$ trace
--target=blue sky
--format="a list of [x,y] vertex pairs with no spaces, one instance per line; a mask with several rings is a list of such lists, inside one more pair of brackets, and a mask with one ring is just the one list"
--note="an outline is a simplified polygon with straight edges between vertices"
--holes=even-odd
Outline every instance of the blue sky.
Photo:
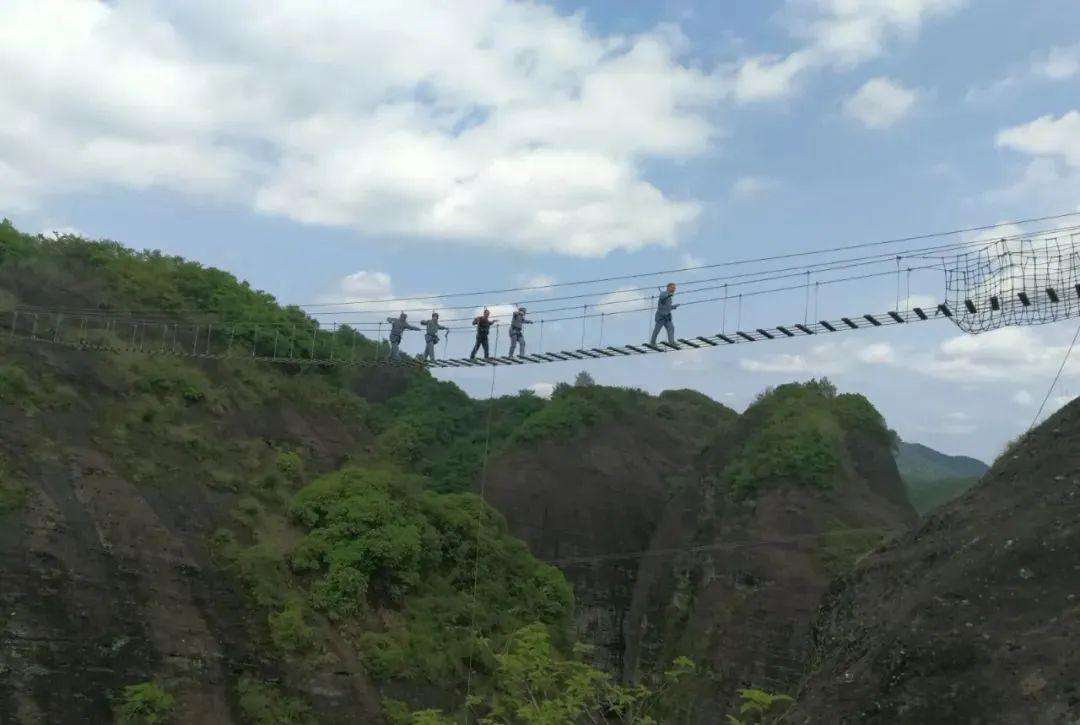
[[[30,231],[68,230],[176,253],[228,269],[289,303],[411,295],[607,276],[880,239],[1080,209],[1080,7],[1074,1],[870,0],[626,3],[402,2],[275,3],[273,12],[232,2],[10,0],[0,7],[0,113],[0,213]],[[590,370],[600,382],[647,388],[694,387],[741,410],[764,386],[821,375],[869,396],[904,438],[989,459],[1029,423],[1074,331],[1068,324],[967,337],[943,322],[918,329],[871,331],[825,346],[813,340],[666,359],[596,364]],[[830,288],[819,300],[821,316],[885,310],[895,304],[895,280]],[[796,293],[744,304],[744,327],[801,321],[805,298]],[[546,389],[578,368],[535,366],[498,374],[497,390]],[[704,305],[679,315],[680,332],[715,332],[720,308]],[[647,314],[604,320],[606,341],[643,337]],[[580,325],[547,326],[545,346],[580,343]],[[1050,407],[1080,392],[1080,366],[1069,367]],[[487,391],[486,374],[468,371],[445,374],[477,396]],[[919,274],[912,293],[940,298],[941,275]],[[585,330],[588,341],[600,340],[596,322]],[[460,332],[450,345],[468,345]]]

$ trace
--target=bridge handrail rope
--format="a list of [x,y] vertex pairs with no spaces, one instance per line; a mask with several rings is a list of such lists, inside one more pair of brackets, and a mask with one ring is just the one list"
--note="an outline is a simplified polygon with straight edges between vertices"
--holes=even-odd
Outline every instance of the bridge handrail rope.
[[[566,350],[555,353],[530,353],[514,359],[496,356],[488,359],[444,358],[426,362],[404,355],[395,361],[379,357],[373,360],[351,358],[323,359],[316,357],[318,328],[313,326],[313,343],[309,355],[302,357],[279,358],[259,353],[259,345],[252,345],[256,353],[250,358],[258,361],[324,366],[366,367],[441,368],[479,367],[545,363],[589,359],[605,359],[677,352],[704,348],[716,348],[742,344],[874,328],[954,317],[955,312],[943,303],[932,310],[915,307],[910,311],[893,310],[885,313],[854,315],[807,324],[802,323],[750,330],[739,330],[730,334],[725,332],[680,338],[674,345],[664,343],[656,346],[634,343],[589,349]],[[100,330],[85,328],[80,339],[70,340],[65,337],[63,328],[57,336],[39,336],[37,321],[27,330],[18,328],[20,316],[16,312],[11,319],[15,326],[9,331],[9,339],[60,345],[82,350],[139,353],[141,349],[120,344],[111,344],[105,339],[112,331],[113,320],[108,320]],[[193,354],[177,347],[182,331],[190,326],[172,325],[172,339],[166,355],[220,359],[228,358],[230,350]],[[1023,301],[1016,299],[1001,303],[1003,307],[1007,305],[1023,306]],[[159,354],[143,350],[141,354]],[[93,342],[94,337],[103,338],[98,342]],[[383,347],[380,339],[377,351]]]
[[[471,297],[529,290],[544,290],[570,286],[580,286],[629,279],[676,274],[681,272],[728,267],[841,252],[882,245],[908,242],[996,228],[1004,226],[1045,221],[1080,215],[1080,211],[1068,213],[914,236],[889,240],[763,257],[601,278],[523,287],[442,294],[425,297],[406,297],[359,300],[354,299],[289,305],[301,310],[350,305],[387,304],[410,301]],[[843,262],[890,259],[898,252],[910,257],[928,253],[967,249],[1003,241],[1011,241],[1077,230],[1080,225],[1037,230],[988,239],[956,242],[917,249],[898,250],[860,257],[853,257],[724,277],[684,280],[679,284],[690,285],[706,282],[765,275],[780,272],[803,270]],[[547,297],[520,302],[549,302],[611,294],[614,290],[606,289],[583,294],[560,297]],[[223,310],[203,309],[172,309],[165,314],[218,314]],[[160,310],[128,310],[112,310],[109,314],[162,314]],[[381,310],[368,309],[356,312],[360,314],[396,314],[401,308]],[[98,308],[72,307],[63,311],[89,314],[99,312]],[[442,309],[474,309],[477,303]],[[652,290],[655,285],[648,285],[635,291]],[[336,314],[308,311],[309,315]],[[423,312],[428,308],[420,308],[412,311]]]

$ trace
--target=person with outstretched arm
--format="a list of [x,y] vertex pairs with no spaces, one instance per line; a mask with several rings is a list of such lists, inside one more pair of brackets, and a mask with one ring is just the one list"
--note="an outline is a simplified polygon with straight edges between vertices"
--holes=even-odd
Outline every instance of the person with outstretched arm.
[[517,348],[520,347],[520,355],[525,355],[525,342],[523,328],[524,324],[534,324],[531,320],[525,319],[526,307],[521,307],[513,313],[510,329],[510,344],[509,357],[513,357]]
[[675,283],[669,283],[659,297],[655,318],[655,324],[650,343],[655,346],[660,330],[665,328],[669,344],[675,345],[675,333],[672,315],[672,311],[677,308],[678,304],[673,304],[673,297],[677,287]]
[[398,359],[400,355],[400,345],[404,331],[409,330],[419,331],[420,328],[412,325],[407,322],[407,316],[405,312],[401,312],[397,318],[389,317],[387,319],[391,326],[389,336],[391,347],[389,358],[392,360]]
[[485,360],[490,358],[489,341],[489,332],[491,327],[494,323],[495,319],[490,317],[490,310],[485,308],[482,315],[475,318],[472,323],[477,328],[475,345],[470,355],[470,359],[475,359],[478,350],[483,347]]
[[435,361],[435,348],[439,341],[438,332],[441,330],[449,331],[448,327],[444,326],[439,323],[439,313],[433,312],[430,319],[422,321],[421,324],[425,326],[426,331],[425,336],[426,347],[422,359]]

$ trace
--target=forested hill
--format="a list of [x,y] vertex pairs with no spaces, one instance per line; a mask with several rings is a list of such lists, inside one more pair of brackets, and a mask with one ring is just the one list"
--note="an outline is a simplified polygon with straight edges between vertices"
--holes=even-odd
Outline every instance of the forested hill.
[[986,464],[972,457],[947,455],[924,445],[900,441],[897,446],[895,457],[902,478],[907,488],[912,503],[920,514],[925,514],[959,495],[974,485],[989,468]]
[[[560,385],[549,401],[527,392],[481,402],[419,370],[268,364],[250,360],[255,340],[235,335],[235,355],[202,359],[125,352],[121,339],[96,341],[113,352],[21,340],[0,333],[0,722],[148,722],[159,715],[180,722],[449,722],[466,713],[515,723],[534,710],[553,721],[650,717],[663,722],[715,722],[750,697],[781,705],[761,690],[794,690],[808,650],[805,635],[821,594],[865,552],[915,520],[891,458],[891,433],[869,402],[820,380],[769,390],[742,416],[690,390],[659,395],[594,385]],[[222,271],[154,252],[133,252],[116,243],[29,236],[0,224],[0,327],[16,310],[131,311],[199,324],[249,321],[306,327],[313,321]],[[337,339],[375,357],[378,344],[344,328]],[[475,494],[486,446],[491,453],[487,503]]]

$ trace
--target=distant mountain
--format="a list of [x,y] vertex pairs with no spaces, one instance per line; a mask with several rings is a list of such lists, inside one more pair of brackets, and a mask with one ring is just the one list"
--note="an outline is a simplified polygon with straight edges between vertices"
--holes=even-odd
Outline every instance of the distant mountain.
[[976,458],[948,455],[921,444],[900,442],[895,455],[896,463],[913,505],[921,515],[961,494],[973,485],[990,467]]

